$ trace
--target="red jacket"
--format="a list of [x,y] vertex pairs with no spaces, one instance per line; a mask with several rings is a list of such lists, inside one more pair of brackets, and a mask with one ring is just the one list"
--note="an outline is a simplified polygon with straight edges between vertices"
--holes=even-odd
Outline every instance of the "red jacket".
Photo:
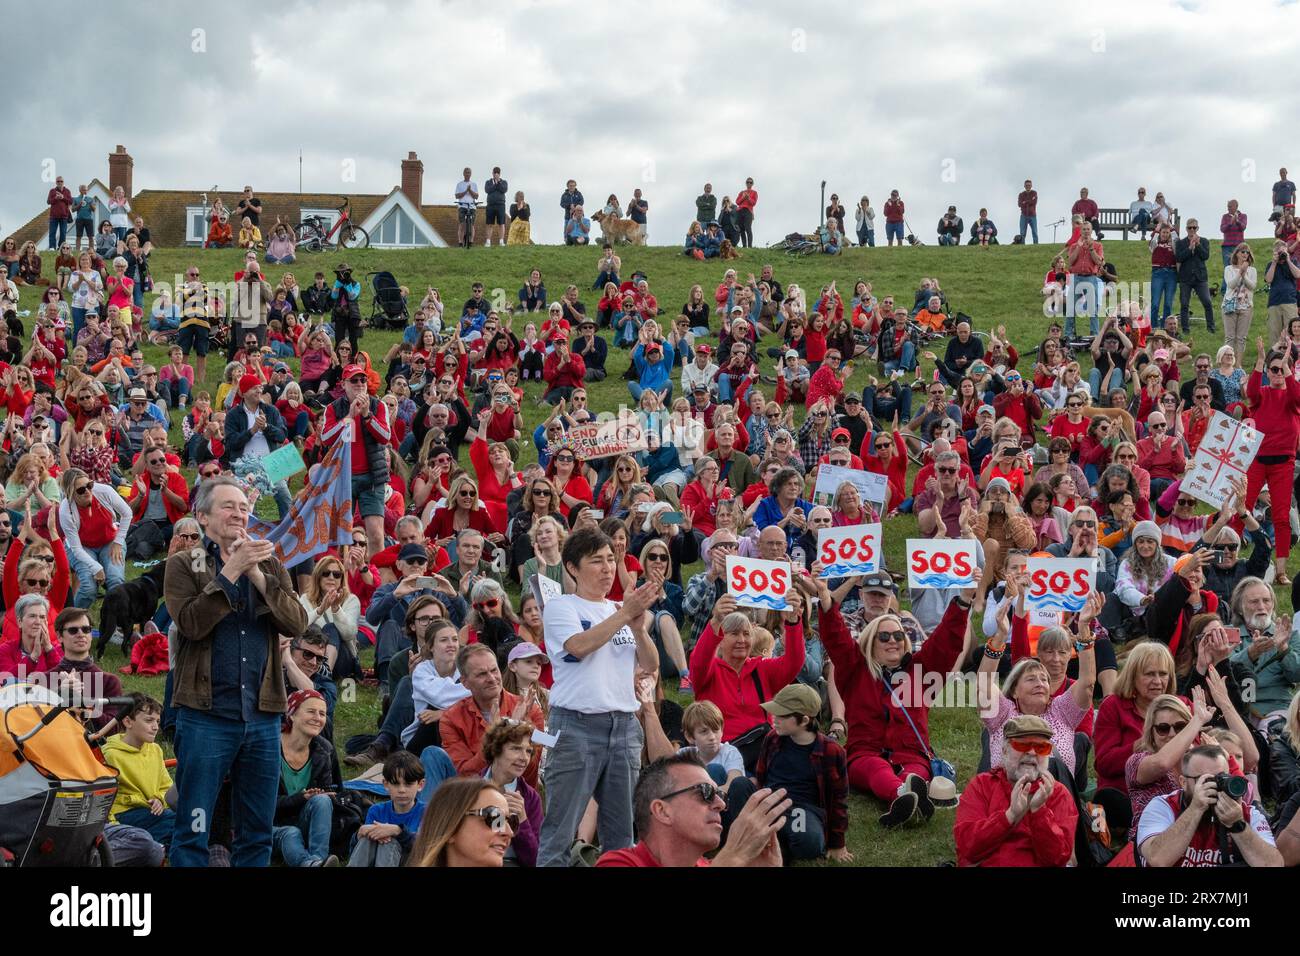
[[[802,624],[786,625],[783,656],[767,659],[751,657],[745,661],[739,674],[717,655],[722,636],[715,632],[710,621],[701,633],[691,653],[689,670],[696,700],[709,700],[719,707],[724,717],[723,738],[730,741],[759,725],[771,725],[770,714],[760,706],[764,701],[769,700],[780,690],[794,681],[803,666],[805,658],[805,641]],[[755,673],[762,690],[761,697],[755,683]]]
[[1023,435],[1031,437],[1034,433],[1034,424],[1044,413],[1037,395],[1027,391],[1018,396],[1013,395],[1008,391],[996,395],[993,403],[996,418],[1009,417],[1019,426]]
[[[189,513],[189,488],[183,475],[176,471],[168,471],[166,477],[167,487],[184,502],[184,506],[177,506],[164,496],[163,501],[168,522],[174,524]],[[130,491],[125,500],[135,510],[135,503],[141,496],[141,490],[138,481],[132,483]],[[149,498],[152,493],[151,489],[144,493],[145,502],[134,515],[134,520],[142,519],[148,512]]]
[[1142,737],[1145,715],[1138,712],[1134,701],[1112,694],[1104,699],[1097,712],[1093,736],[1095,749],[1094,764],[1097,775],[1097,789],[1112,787],[1126,793],[1125,764],[1133,752],[1133,744]]
[[1186,462],[1181,439],[1175,439],[1167,430],[1160,449],[1155,449],[1153,438],[1149,437],[1138,440],[1137,447],[1140,466],[1147,470],[1152,478],[1175,480],[1181,477],[1185,469]]
[[584,361],[581,356],[575,353],[571,353],[568,363],[560,364],[558,351],[553,351],[545,360],[544,364],[543,377],[553,389],[562,387],[577,388],[583,386],[586,369]]
[[903,658],[903,674],[896,691],[897,699],[905,704],[911,724],[891,695],[891,685],[875,677],[837,609],[820,609],[820,638],[834,665],[836,685],[845,704],[848,727],[847,747],[850,765],[856,758],[891,751],[895,763],[919,762],[928,764],[929,755],[924,753],[912,727],[913,722],[928,748],[928,706],[911,699],[921,697],[922,688],[913,686],[918,673],[944,675],[954,668],[964,642],[968,611],[954,601],[949,603],[941,622],[919,651]]
[[874,443],[876,436],[885,433],[877,431],[868,431],[860,447],[859,455],[863,463],[864,470],[875,473],[887,475],[889,484],[890,506],[895,507],[907,497],[905,491],[907,470],[909,462],[905,443],[900,433],[896,431],[893,434],[895,449],[888,466],[874,453]]
[[1264,435],[1258,452],[1258,456],[1277,455],[1293,456],[1296,452],[1297,439],[1300,432],[1300,383],[1288,375],[1285,389],[1262,387],[1262,375],[1257,371],[1252,371],[1247,383],[1246,396],[1257,428]]
[[1057,781],[1045,805],[1036,811],[1028,812],[1012,827],[1005,815],[1010,803],[1012,785],[1004,769],[999,768],[973,777],[963,792],[956,813],[954,833],[959,866],[1042,867],[1063,867],[1071,856],[1078,816],[1076,803],[1065,786]]
[[827,399],[833,405],[844,388],[844,384],[836,371],[823,364],[811,376],[806,395],[806,407],[810,409],[818,400]]
[[[439,723],[442,745],[460,775],[482,775],[487,765],[482,752],[482,740],[490,726],[471,696],[461,700],[444,712]],[[509,717],[520,703],[520,697],[502,689],[498,711],[501,716]],[[541,748],[536,747],[522,778],[530,784],[536,787]],[[528,715],[529,721],[539,730],[545,730],[545,719],[540,706],[534,704]]]
[[884,203],[883,210],[884,217],[886,222],[902,222],[904,219],[905,203],[900,199],[896,200],[890,199]]
[[752,211],[756,205],[758,200],[758,194],[756,190],[752,189],[746,189],[739,192],[734,205],[741,209],[748,209]]

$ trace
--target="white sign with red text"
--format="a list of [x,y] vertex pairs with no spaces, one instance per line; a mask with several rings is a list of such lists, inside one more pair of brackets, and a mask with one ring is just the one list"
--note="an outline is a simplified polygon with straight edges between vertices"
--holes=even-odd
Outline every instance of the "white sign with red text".
[[1246,479],[1247,470],[1257,454],[1263,437],[1262,432],[1217,410],[1213,414],[1191,464],[1191,469],[1180,484],[1180,491],[1220,509],[1233,493],[1232,481]]
[[1045,558],[1029,557],[1027,564],[1029,579],[1029,589],[1026,599],[1026,606],[1031,610],[1047,612],[1078,612],[1083,608],[1089,595],[1096,589],[1096,558]]
[[818,536],[817,560],[822,566],[820,578],[835,578],[873,573],[880,570],[883,551],[882,525],[877,523],[820,529]]
[[731,554],[726,557],[726,570],[727,590],[736,600],[739,605],[770,610],[787,610],[787,595],[792,583],[792,564],[788,561],[772,561]]
[[931,588],[942,589],[954,587],[965,588],[974,586],[974,571],[979,566],[976,541],[972,539],[907,539],[907,559],[909,588]]

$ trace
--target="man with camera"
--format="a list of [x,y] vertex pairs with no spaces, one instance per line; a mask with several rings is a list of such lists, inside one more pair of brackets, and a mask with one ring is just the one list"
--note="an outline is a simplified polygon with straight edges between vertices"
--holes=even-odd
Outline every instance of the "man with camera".
[[267,319],[270,305],[273,298],[273,289],[262,275],[256,259],[249,258],[241,274],[236,277],[235,294],[233,305],[232,323],[227,348],[227,361],[234,361],[235,355],[241,348],[248,333],[256,334],[259,347],[266,343]]
[[1300,269],[1290,257],[1285,240],[1276,240],[1273,245],[1273,254],[1266,268],[1264,278],[1268,286],[1267,312],[1268,316],[1268,342],[1278,342],[1291,320],[1297,317],[1298,285],[1300,278]]
[[1143,812],[1137,829],[1136,856],[1142,865],[1154,867],[1282,866],[1283,862],[1266,819],[1242,799],[1248,790],[1246,778],[1230,774],[1227,753],[1216,744],[1193,747],[1181,758],[1181,790],[1153,799]]
[[454,186],[454,195],[458,209],[457,242],[458,246],[471,247],[474,241],[474,227],[476,204],[479,194],[478,185],[471,180],[471,168],[467,167],[463,171],[463,179]]
[[340,263],[335,270],[335,281],[330,292],[330,298],[332,302],[331,316],[335,343],[341,343],[346,335],[355,356],[361,331],[360,301],[361,295],[360,282],[354,280],[350,266],[346,263]]

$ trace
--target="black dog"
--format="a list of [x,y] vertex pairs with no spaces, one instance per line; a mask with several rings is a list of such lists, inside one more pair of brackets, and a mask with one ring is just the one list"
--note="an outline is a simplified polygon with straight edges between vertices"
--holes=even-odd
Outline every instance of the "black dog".
[[144,624],[152,619],[157,611],[163,592],[163,585],[166,562],[165,558],[138,578],[127,582],[107,592],[101,605],[100,632],[95,656],[101,659],[116,629],[121,628],[123,632],[123,651],[129,662],[133,633],[142,629]]

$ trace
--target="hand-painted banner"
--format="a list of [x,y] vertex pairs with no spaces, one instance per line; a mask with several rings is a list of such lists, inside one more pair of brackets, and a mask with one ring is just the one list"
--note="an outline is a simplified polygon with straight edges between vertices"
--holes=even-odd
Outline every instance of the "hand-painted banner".
[[887,475],[826,464],[821,464],[818,468],[814,492],[814,500],[819,504],[832,505],[836,492],[842,483],[848,482],[854,485],[864,501],[883,506],[885,499],[888,482]]
[[1221,412],[1215,411],[1192,461],[1191,469],[1180,485],[1180,491],[1220,509],[1233,493],[1232,482],[1238,479],[1244,481],[1250,464],[1254,459],[1262,442],[1263,433]]
[[330,446],[323,461],[310,469],[304,486],[295,498],[289,514],[277,525],[250,516],[249,532],[272,542],[276,545],[276,558],[287,568],[291,568],[334,547],[345,547],[352,544],[352,519],[354,506],[351,483],[351,444],[342,438]]
[[1030,583],[1026,606],[1034,610],[1078,612],[1083,608],[1089,595],[1096,589],[1096,558],[1043,558],[1029,557],[1027,565]]
[[974,539],[906,539],[909,588],[930,588],[943,589],[953,587],[974,587],[974,571],[978,567],[977,544]]
[[[636,415],[625,415],[614,420],[581,424],[567,430],[560,444],[571,449],[577,456],[587,461],[617,455],[634,453],[648,449],[645,430]],[[547,454],[555,454],[549,446]]]
[[733,555],[727,555],[726,563],[727,589],[740,605],[771,610],[785,610],[788,606],[786,596],[792,584],[792,565],[787,561],[772,561]]
[[822,564],[821,578],[835,578],[872,573],[880,570],[883,547],[882,527],[879,523],[820,529],[818,536],[817,560]]

